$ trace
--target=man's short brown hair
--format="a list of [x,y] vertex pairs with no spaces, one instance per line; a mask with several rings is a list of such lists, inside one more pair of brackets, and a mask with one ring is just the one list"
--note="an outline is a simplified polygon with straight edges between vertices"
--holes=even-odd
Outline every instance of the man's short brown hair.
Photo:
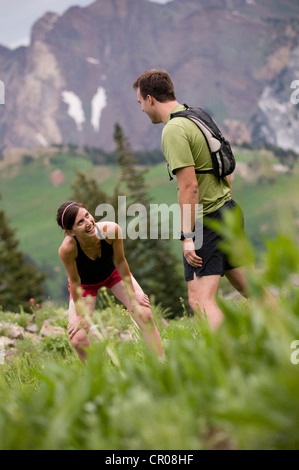
[[145,72],[137,78],[133,85],[133,89],[137,90],[139,87],[142,98],[145,99],[147,95],[153,96],[157,101],[162,102],[172,101],[176,100],[173,81],[170,76],[166,71],[162,70],[150,70]]

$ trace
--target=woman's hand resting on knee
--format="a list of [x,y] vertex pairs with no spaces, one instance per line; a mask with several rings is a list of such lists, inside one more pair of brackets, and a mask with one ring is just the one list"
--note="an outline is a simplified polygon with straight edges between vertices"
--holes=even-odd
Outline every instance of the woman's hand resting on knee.
[[80,329],[84,329],[88,335],[88,333],[90,328],[88,323],[82,316],[78,315],[76,315],[69,323],[67,327],[67,331],[69,335],[69,336],[71,340]]
[[149,298],[144,292],[140,291],[135,291],[134,294],[135,299],[136,299],[139,304],[139,305],[150,308],[150,302]]

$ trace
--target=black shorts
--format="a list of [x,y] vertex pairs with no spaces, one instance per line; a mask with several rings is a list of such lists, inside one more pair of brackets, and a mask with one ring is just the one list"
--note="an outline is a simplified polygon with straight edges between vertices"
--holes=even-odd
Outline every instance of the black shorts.
[[[221,241],[221,236],[203,223],[203,240],[202,247],[195,251],[197,255],[202,258],[202,267],[192,267],[186,260],[183,255],[185,280],[190,281],[194,279],[194,273],[198,276],[219,275],[224,276],[224,271],[236,268],[237,266],[233,266],[228,262],[227,255],[218,248],[219,241]],[[213,219],[222,220],[224,210],[229,209],[233,209],[238,205],[232,199],[228,201],[221,207],[217,210],[205,216]]]

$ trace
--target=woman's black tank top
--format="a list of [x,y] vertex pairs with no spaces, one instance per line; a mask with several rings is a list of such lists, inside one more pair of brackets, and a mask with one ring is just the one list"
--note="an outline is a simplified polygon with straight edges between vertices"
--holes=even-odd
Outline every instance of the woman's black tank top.
[[75,236],[75,238],[77,244],[78,254],[76,260],[77,267],[79,275],[81,279],[81,284],[88,285],[92,284],[96,284],[104,281],[110,276],[115,269],[115,266],[113,262],[113,250],[112,246],[108,243],[100,236],[101,248],[101,256],[95,260],[93,260],[86,255],[83,251],[78,241]]

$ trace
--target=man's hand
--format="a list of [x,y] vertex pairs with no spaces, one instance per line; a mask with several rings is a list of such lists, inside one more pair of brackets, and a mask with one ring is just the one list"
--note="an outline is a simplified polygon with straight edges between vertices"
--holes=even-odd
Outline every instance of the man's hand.
[[182,241],[183,249],[183,253],[186,260],[192,267],[201,267],[202,265],[202,258],[196,255],[194,241],[191,239],[186,239]]
[[84,329],[88,335],[89,329],[89,325],[87,321],[81,316],[80,315],[76,315],[69,323],[67,327],[67,331],[69,335],[69,336],[71,340],[80,329]]

